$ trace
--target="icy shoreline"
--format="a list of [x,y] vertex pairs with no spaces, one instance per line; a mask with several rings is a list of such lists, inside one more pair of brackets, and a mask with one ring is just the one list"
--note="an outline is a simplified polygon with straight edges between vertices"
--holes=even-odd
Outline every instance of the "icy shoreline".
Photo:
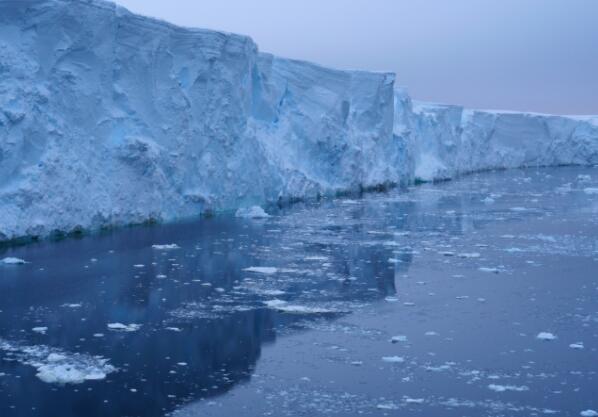
[[157,221],[174,221],[212,212],[230,211],[392,185],[451,178],[472,171],[533,166],[598,164],[598,118],[471,110],[458,106],[414,103],[404,89],[395,86],[395,74],[336,70],[258,52],[256,44],[248,37],[206,30],[180,28],[165,22],[134,15],[119,6],[98,0],[35,0],[0,3],[0,210],[0,242]]

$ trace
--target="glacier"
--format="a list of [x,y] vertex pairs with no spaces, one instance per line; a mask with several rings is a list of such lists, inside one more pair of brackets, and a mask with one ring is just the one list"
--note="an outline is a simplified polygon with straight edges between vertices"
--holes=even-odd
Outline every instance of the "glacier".
[[139,223],[173,221],[216,212],[227,212],[379,188],[452,178],[474,171],[508,168],[598,163],[598,117],[548,115],[502,111],[486,111],[413,101],[405,89],[396,85],[394,73],[338,70],[260,52],[250,37],[207,30],[183,28],[158,20],[136,15],[112,3],[99,0],[5,0],[0,3],[0,242],[66,234]]

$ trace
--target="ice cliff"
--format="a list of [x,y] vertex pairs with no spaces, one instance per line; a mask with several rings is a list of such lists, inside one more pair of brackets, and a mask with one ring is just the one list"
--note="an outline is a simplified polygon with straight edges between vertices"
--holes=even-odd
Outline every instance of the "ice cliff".
[[470,171],[524,166],[598,163],[598,119],[469,110],[462,107],[413,103],[405,91],[394,86],[394,74],[336,70],[261,53],[249,37],[204,30],[180,28],[164,22],[135,15],[111,3],[95,0],[0,0],[0,241],[151,221],[167,221],[196,216],[207,211],[221,211],[409,182],[452,177]]

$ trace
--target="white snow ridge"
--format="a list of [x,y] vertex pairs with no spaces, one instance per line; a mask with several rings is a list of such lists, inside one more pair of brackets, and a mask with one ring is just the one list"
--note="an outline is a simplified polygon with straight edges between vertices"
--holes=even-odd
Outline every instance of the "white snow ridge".
[[[188,29],[133,14],[109,2],[98,0],[38,0],[34,1],[0,1],[0,28],[10,28],[0,33],[0,109],[0,140],[0,167],[0,241],[153,221],[170,221],[197,216],[202,213],[239,210],[236,215],[255,218],[268,216],[259,206],[423,180],[443,179],[478,170],[516,167],[598,163],[598,118],[471,110],[464,107],[413,102],[405,90],[395,86],[395,74],[360,71],[342,71],[262,53],[249,37],[206,30]],[[31,28],[57,36],[31,36]],[[585,188],[586,193],[595,195],[595,189]]]

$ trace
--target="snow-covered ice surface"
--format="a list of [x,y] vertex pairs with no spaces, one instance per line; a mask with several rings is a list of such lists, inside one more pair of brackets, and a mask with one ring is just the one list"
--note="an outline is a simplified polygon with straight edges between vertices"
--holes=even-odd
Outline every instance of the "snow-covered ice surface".
[[[91,416],[192,417],[257,416],[502,416],[525,417],[548,414],[574,416],[598,408],[596,355],[598,351],[598,246],[598,197],[583,190],[598,186],[598,169],[567,167],[517,170],[476,174],[455,181],[416,186],[408,190],[298,204],[276,211],[266,221],[222,216],[188,223],[123,229],[88,237],[0,248],[0,258],[15,257],[29,261],[17,267],[0,267],[0,413],[1,417]],[[175,245],[178,250],[156,250],[153,245]],[[548,341],[537,339],[543,332],[556,336]],[[489,273],[480,268],[495,268],[499,273]]]
[[[197,29],[187,29],[132,14],[114,4],[97,0],[29,0],[0,2],[0,241],[79,232],[136,223],[179,220],[221,210],[255,215],[253,207],[411,182],[455,177],[471,171],[527,166],[598,163],[598,118],[553,116],[523,113],[470,110],[455,106],[413,103],[404,89],[395,86],[395,74],[336,70],[300,61],[284,59],[260,52],[249,37]],[[586,193],[595,193],[597,188],[586,185]]]

